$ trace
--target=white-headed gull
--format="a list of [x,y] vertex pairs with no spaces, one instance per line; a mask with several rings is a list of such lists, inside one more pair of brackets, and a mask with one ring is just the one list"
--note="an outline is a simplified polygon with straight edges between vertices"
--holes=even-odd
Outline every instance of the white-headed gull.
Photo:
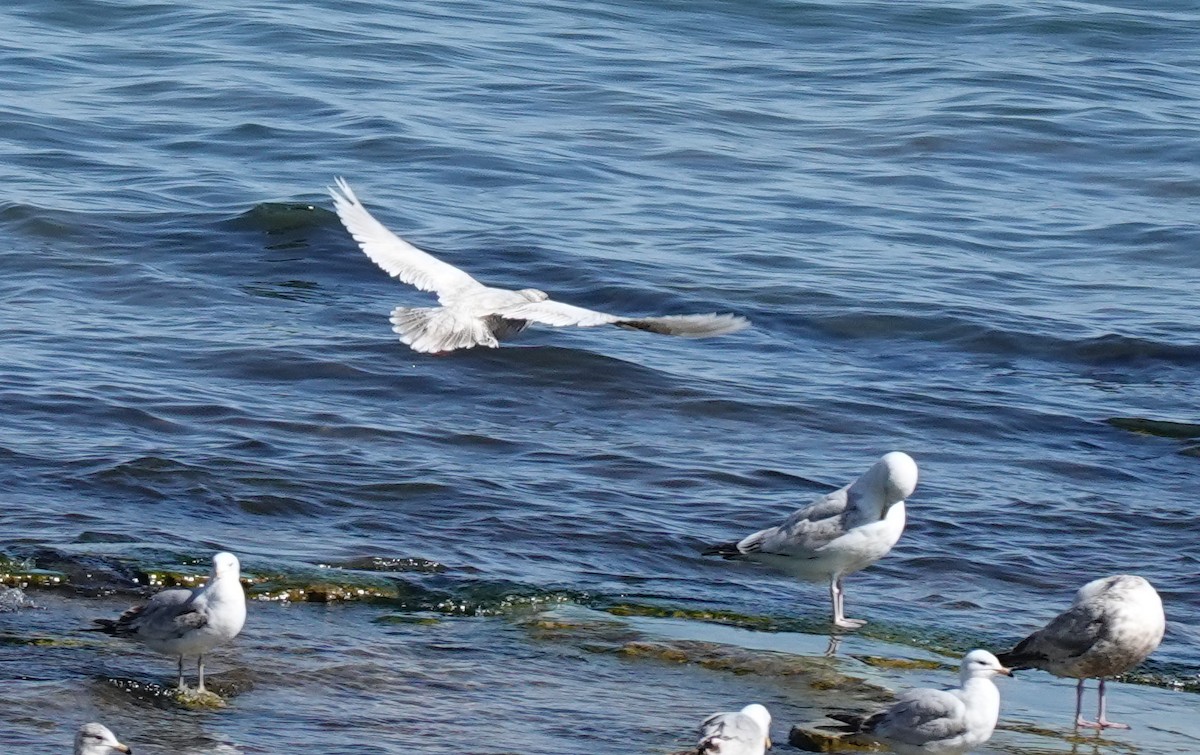
[[959,687],[943,690],[920,688],[903,693],[892,706],[867,718],[831,713],[832,718],[851,724],[855,729],[884,744],[900,755],[961,755],[986,742],[991,736],[998,719],[1000,703],[1000,694],[992,679],[997,674],[1013,675],[991,652],[977,649],[966,654],[961,662]]
[[569,326],[588,327],[608,325],[675,336],[696,338],[730,334],[749,326],[746,318],[730,314],[709,314],[648,317],[626,317],[590,310],[551,300],[546,293],[535,289],[510,290],[485,286],[465,272],[434,257],[393,234],[366,210],[347,183],[338,177],[335,188],[329,188],[339,218],[368,257],[390,275],[421,290],[436,293],[441,307],[395,307],[390,319],[401,341],[417,352],[442,353],[475,346],[498,347],[499,341],[522,331],[532,322],[558,327]]
[[74,755],[111,755],[115,752],[126,753],[132,753],[132,749],[118,741],[113,733],[104,725],[94,722],[83,724],[77,731],[74,744]]
[[197,656],[198,682],[196,691],[205,692],[203,656],[216,646],[226,643],[241,631],[246,617],[245,595],[240,580],[239,560],[231,553],[223,552],[213,555],[210,578],[205,586],[194,589],[170,589],[156,593],[147,603],[128,609],[116,620],[96,619],[100,631],[137,640],[158,653],[178,656],[178,688],[184,691],[184,656]]
[[736,712],[724,712],[714,714],[703,721],[700,727],[700,737],[697,751],[698,755],[764,755],[766,749],[771,748],[769,733],[771,717],[767,709],[761,704],[751,704]]
[[847,618],[844,613],[843,577],[848,574],[864,569],[887,554],[899,539],[905,526],[905,501],[915,490],[918,478],[917,466],[911,457],[901,452],[892,452],[885,455],[852,484],[824,496],[793,514],[780,525],[754,533],[738,541],[711,547],[704,554],[761,562],[803,580],[812,581],[829,580],[834,625],[847,629],[860,628],[866,621]]
[[[1160,645],[1165,629],[1165,618],[1161,598],[1149,582],[1140,576],[1116,575],[1091,581],[1079,589],[1072,605],[1043,628],[1024,638],[1012,651],[998,655],[1003,662],[1017,668],[1038,668],[1057,676],[1078,679],[1075,726],[1089,728],[1129,728],[1128,725],[1108,721],[1106,715],[1105,678],[1126,672],[1142,662]],[[1097,721],[1086,721],[1082,715],[1082,699],[1087,678],[1099,678]]]

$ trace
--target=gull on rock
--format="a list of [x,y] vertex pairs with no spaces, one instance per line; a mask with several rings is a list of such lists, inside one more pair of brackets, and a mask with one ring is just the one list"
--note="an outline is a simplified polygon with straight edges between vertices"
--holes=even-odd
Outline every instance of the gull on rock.
[[[1026,637],[1011,652],[998,654],[1001,661],[1016,668],[1038,668],[1057,676],[1077,679],[1075,726],[1088,728],[1130,728],[1125,724],[1110,722],[1106,716],[1105,678],[1126,672],[1145,660],[1160,644],[1165,630],[1165,616],[1161,598],[1149,582],[1140,576],[1116,575],[1091,581],[1079,589],[1071,606],[1043,628]],[[1081,714],[1085,680],[1098,677],[1098,714],[1096,722],[1085,720]]]
[[903,693],[892,706],[867,718],[841,714],[829,714],[832,718],[850,724],[853,731],[860,732],[886,745],[898,755],[962,755],[983,744],[991,737],[999,716],[1000,694],[992,679],[999,674],[1011,676],[1012,672],[988,651],[976,649],[964,656],[960,669],[960,687],[943,690],[919,688]]
[[74,744],[74,755],[111,755],[116,752],[130,754],[132,749],[118,741],[113,733],[104,725],[94,722],[83,724],[77,731]]
[[390,315],[393,326],[401,341],[417,352],[441,353],[478,346],[497,348],[499,342],[524,330],[531,322],[557,327],[570,326],[587,327],[606,325],[697,339],[736,332],[750,325],[746,318],[731,314],[708,314],[649,317],[626,317],[595,311],[551,300],[546,293],[535,289],[510,290],[484,286],[467,273],[424,252],[392,233],[368,212],[345,181],[339,178],[330,190],[338,216],[367,256],[388,274],[423,291],[435,293],[441,306],[424,308],[396,307]]
[[764,755],[765,751],[771,747],[769,733],[771,717],[767,709],[761,704],[751,704],[736,712],[724,712],[714,714],[703,721],[700,727],[700,737],[698,747],[696,751],[697,755]]
[[859,628],[865,621],[845,617],[843,578],[872,564],[887,554],[899,539],[905,526],[905,501],[915,491],[918,477],[917,466],[911,457],[901,452],[892,452],[885,455],[852,484],[824,496],[794,513],[778,526],[762,530],[737,541],[710,547],[703,554],[760,562],[805,581],[829,581],[834,625],[846,629]]
[[98,631],[137,640],[158,653],[178,656],[178,688],[184,691],[184,656],[197,656],[198,692],[205,692],[203,656],[212,649],[229,641],[241,631],[246,617],[245,595],[240,580],[240,563],[232,553],[223,552],[213,555],[210,578],[204,586],[196,589],[168,589],[155,594],[147,603],[128,609],[117,620],[97,619]]

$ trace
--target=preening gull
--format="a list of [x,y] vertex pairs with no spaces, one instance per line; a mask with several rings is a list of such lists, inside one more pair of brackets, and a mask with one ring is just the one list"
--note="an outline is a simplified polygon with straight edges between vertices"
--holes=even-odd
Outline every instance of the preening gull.
[[[1106,715],[1105,678],[1128,671],[1143,661],[1159,646],[1165,630],[1165,617],[1160,597],[1148,581],[1139,576],[1117,575],[1091,581],[1078,590],[1072,605],[1043,628],[1024,638],[1011,652],[998,654],[1001,661],[1016,668],[1038,668],[1057,676],[1078,679],[1075,726],[1089,728],[1130,728],[1125,724],[1108,721]],[[1086,721],[1082,715],[1082,700],[1086,678],[1099,678],[1097,721]]]
[[521,332],[532,322],[558,327],[568,326],[589,327],[607,325],[691,338],[715,336],[736,332],[750,325],[746,318],[730,314],[709,314],[650,317],[626,317],[590,310],[551,300],[546,293],[535,289],[511,290],[484,286],[465,272],[433,257],[390,232],[366,210],[347,183],[338,177],[335,188],[329,188],[339,218],[369,258],[390,275],[421,290],[435,293],[441,306],[423,308],[395,307],[390,319],[401,341],[417,352],[441,353],[478,346],[498,347],[499,341]]
[[155,594],[148,603],[128,609],[117,620],[97,619],[98,629],[106,633],[136,639],[158,653],[178,656],[178,688],[184,691],[184,656],[197,655],[198,682],[196,691],[205,692],[203,656],[215,647],[229,641],[241,631],[246,617],[245,595],[240,580],[240,563],[234,554],[223,552],[213,555],[211,575],[206,585],[195,589],[168,589]]
[[115,752],[131,753],[132,749],[118,741],[113,733],[104,725],[94,722],[82,725],[76,733],[74,745],[74,755],[111,755]]
[[853,728],[886,745],[900,755],[961,755],[982,744],[990,738],[998,719],[1000,702],[999,691],[991,679],[998,674],[1013,675],[992,653],[976,648],[963,657],[960,670],[960,687],[944,690],[918,688],[902,694],[892,706],[865,719],[858,716],[831,714],[833,718],[850,724]]
[[769,733],[771,717],[767,709],[762,704],[751,704],[736,712],[724,712],[714,714],[703,721],[700,727],[700,737],[696,755],[764,755],[766,749],[771,747]]
[[888,553],[902,534],[905,524],[905,501],[915,490],[918,477],[917,466],[911,457],[901,452],[892,452],[885,455],[852,484],[824,496],[793,514],[779,526],[759,531],[738,541],[715,546],[705,551],[705,555],[720,555],[728,559],[744,559],[764,563],[800,579],[810,581],[829,580],[834,625],[847,629],[858,628],[867,622],[845,617],[843,581],[845,575],[864,569]]

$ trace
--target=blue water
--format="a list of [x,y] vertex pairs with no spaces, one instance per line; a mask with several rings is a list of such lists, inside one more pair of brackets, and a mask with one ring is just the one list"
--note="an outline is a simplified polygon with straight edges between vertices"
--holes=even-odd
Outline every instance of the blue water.
[[[0,552],[42,567],[110,574],[98,590],[28,591],[35,607],[0,615],[0,633],[70,639],[132,598],[118,564],[179,565],[229,548],[252,576],[374,557],[432,559],[446,571],[404,578],[433,597],[405,605],[253,604],[246,633],[212,667],[251,676],[255,686],[217,715],[158,710],[109,691],[104,677],[168,678],[172,662],[109,642],[56,652],[0,645],[10,754],[64,749],[79,721],[102,717],[140,752],[663,752],[686,745],[702,716],[760,698],[786,725],[811,703],[777,684],[611,659],[533,640],[501,607],[510,593],[587,606],[614,600],[821,623],[826,590],[754,568],[699,558],[700,547],[764,527],[897,448],[913,454],[923,474],[905,535],[888,559],[848,581],[848,613],[914,642],[1010,643],[1051,617],[1090,578],[1129,571],[1150,578],[1165,599],[1170,629],[1150,668],[1179,683],[1200,675],[1200,485],[1200,229],[1200,11],[1194,3],[979,2],[441,2],[9,0],[0,15]],[[344,175],[374,213],[400,234],[495,286],[535,286],[574,304],[633,315],[731,311],[751,318],[753,330],[692,342],[613,330],[534,330],[503,348],[428,358],[396,342],[386,318],[393,305],[432,303],[375,268],[339,225],[323,188]],[[1135,732],[1123,736],[1143,753],[1191,751]],[[1178,422],[1174,433],[1140,434],[1110,419]],[[394,611],[441,616],[434,628],[377,621]],[[1131,713],[1151,707],[1133,688],[1112,703]],[[458,619],[445,605],[479,600],[482,616]],[[1067,718],[1031,712],[1025,723],[1064,728]],[[993,751],[1020,751],[1002,730]],[[1070,684],[1047,687],[1067,707]]]

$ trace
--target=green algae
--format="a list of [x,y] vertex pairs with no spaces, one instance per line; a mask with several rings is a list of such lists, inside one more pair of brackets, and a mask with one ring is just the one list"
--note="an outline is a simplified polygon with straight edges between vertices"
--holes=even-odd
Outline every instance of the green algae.
[[793,726],[789,733],[788,743],[800,750],[822,753],[831,752],[874,752],[883,751],[882,746],[861,735],[852,733],[827,731],[822,729],[797,726]]
[[51,647],[74,648],[84,647],[97,644],[74,639],[39,636],[31,636],[9,635],[0,635],[0,645],[42,647]]
[[947,664],[935,661],[904,658],[886,658],[881,656],[863,655],[852,655],[851,657],[873,667],[894,670],[943,670],[953,668]]
[[1181,440],[1187,440],[1200,439],[1200,424],[1196,424],[1152,419],[1140,417],[1115,417],[1105,420],[1110,426],[1144,435]]
[[13,559],[0,555],[0,586],[19,588],[23,589],[33,587],[44,589],[49,589],[61,587],[68,583],[69,577],[63,572],[37,568],[31,560]]
[[601,609],[613,615],[624,617],[644,617],[685,619],[719,624],[761,631],[780,631],[779,621],[766,617],[760,617],[719,610],[689,609],[642,604],[620,603]]

